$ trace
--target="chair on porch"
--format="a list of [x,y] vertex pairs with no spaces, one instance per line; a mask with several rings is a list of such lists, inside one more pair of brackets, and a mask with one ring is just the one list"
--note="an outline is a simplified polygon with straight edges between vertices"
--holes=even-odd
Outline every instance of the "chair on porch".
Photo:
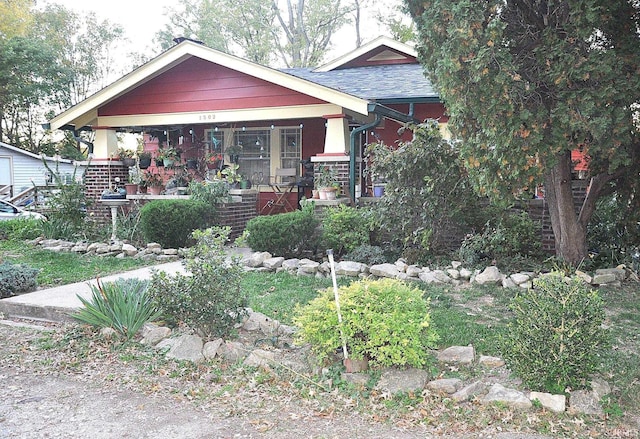
[[271,197],[261,210],[261,214],[264,213],[270,214],[280,210],[284,212],[295,209],[291,204],[288,198],[288,196],[296,185],[297,168],[277,168],[274,175],[270,180],[269,185],[273,193]]

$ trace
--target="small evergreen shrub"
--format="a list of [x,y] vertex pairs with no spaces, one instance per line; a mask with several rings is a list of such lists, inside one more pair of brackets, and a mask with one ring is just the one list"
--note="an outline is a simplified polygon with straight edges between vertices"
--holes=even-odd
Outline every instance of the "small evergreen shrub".
[[361,210],[344,205],[338,206],[326,209],[325,215],[322,220],[322,241],[324,248],[333,249],[338,259],[346,253],[354,250],[361,245],[365,245],[370,243],[369,236],[371,225],[363,214]]
[[291,212],[274,215],[256,217],[248,221],[246,228],[248,233],[247,244],[255,251],[265,251],[275,255],[290,258],[298,257],[307,252],[315,252],[319,242],[319,221],[314,215],[312,207],[305,207],[304,209]]
[[37,288],[37,278],[38,270],[21,264],[13,264],[6,262],[0,263],[0,298],[10,297],[18,294],[31,292]]
[[92,296],[89,300],[77,295],[84,306],[71,316],[80,322],[100,328],[111,327],[128,340],[136,334],[145,323],[154,319],[159,316],[148,292],[148,282],[140,279],[119,279],[114,282],[102,283],[98,282],[96,286],[91,284]]
[[230,231],[230,227],[220,228],[216,227],[202,231],[197,229],[193,234],[196,244],[187,250],[187,255],[183,262],[189,275],[178,274],[171,276],[164,272],[154,272],[151,280],[150,291],[154,302],[166,320],[174,324],[184,324],[207,337],[224,337],[229,335],[246,313],[247,298],[240,288],[240,279],[244,270],[239,257],[226,258],[223,245],[227,242]]
[[18,218],[5,221],[0,221],[0,239],[27,240],[35,239],[43,234],[43,221],[41,220],[25,218]]
[[515,314],[515,319],[510,325],[509,338],[504,341],[504,357],[510,368],[533,390],[544,390],[563,394],[566,388],[585,388],[589,376],[597,369],[600,350],[608,344],[607,331],[602,327],[605,317],[603,301],[595,290],[591,290],[582,280],[576,278],[568,279],[557,272],[535,279],[533,289],[521,293],[512,300],[511,308]]
[[384,251],[381,247],[364,244],[358,246],[348,253],[344,255],[343,259],[345,260],[359,262],[368,265],[374,265],[388,262],[384,252]]
[[194,181],[190,182],[189,189],[191,195],[191,199],[204,202],[210,205],[214,205],[230,201],[230,194],[229,196],[230,188],[229,183],[223,180],[215,180],[213,181],[206,181],[202,182]]
[[142,232],[147,242],[156,242],[167,248],[175,248],[184,247],[190,244],[191,233],[196,229],[209,227],[213,223],[214,215],[214,207],[203,202],[189,199],[190,200],[158,200],[150,202],[143,206],[140,212],[140,220]]
[[374,281],[364,280],[339,288],[340,306],[343,322],[339,325],[333,287],[320,292],[319,296],[304,307],[297,307],[294,321],[300,329],[298,336],[300,340],[310,343],[313,349],[321,360],[329,358],[342,344],[340,328],[342,328],[350,357],[356,359],[367,358],[372,366],[402,366],[423,367],[428,363],[429,349],[435,346],[437,335],[430,325],[429,300],[424,298],[421,291],[397,280],[389,279],[383,279]]

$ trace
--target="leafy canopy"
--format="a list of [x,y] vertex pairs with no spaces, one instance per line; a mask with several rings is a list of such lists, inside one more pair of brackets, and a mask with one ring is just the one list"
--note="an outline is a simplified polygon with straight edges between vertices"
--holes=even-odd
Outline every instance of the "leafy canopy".
[[638,126],[632,121],[640,100],[640,39],[638,29],[640,7],[638,3],[624,0],[537,1],[487,0],[405,0],[419,28],[419,52],[427,74],[435,83],[451,114],[450,124],[456,135],[464,140],[462,151],[478,187],[489,194],[506,195],[541,182],[543,177],[564,155],[564,151],[579,148],[589,155],[591,175],[603,173],[615,177],[631,170],[639,155]]

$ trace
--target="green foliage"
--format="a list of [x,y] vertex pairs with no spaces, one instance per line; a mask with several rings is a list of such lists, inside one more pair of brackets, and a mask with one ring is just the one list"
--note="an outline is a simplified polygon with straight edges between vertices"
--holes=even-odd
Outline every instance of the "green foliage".
[[10,297],[22,293],[27,293],[36,289],[37,285],[37,279],[38,270],[25,265],[17,264],[13,264],[6,262],[2,262],[0,265],[0,298]]
[[140,208],[136,206],[119,213],[117,219],[117,226],[116,230],[119,239],[126,240],[134,245],[141,246],[145,242],[141,227],[141,215]]
[[[484,1],[406,0],[407,7],[416,21],[419,33],[418,50],[427,75],[435,85],[450,114],[449,125],[454,135],[461,140],[461,151],[473,182],[478,189],[495,199],[504,200],[545,182],[550,211],[560,216],[552,216],[554,230],[572,234],[558,250],[561,255],[575,264],[586,255],[586,242],[581,230],[589,220],[592,204],[602,193],[631,187],[637,195],[640,182],[636,174],[640,164],[637,104],[640,100],[640,76],[636,73],[640,60],[639,44],[640,6],[639,2],[602,0],[554,1],[554,14],[544,14],[524,2]],[[572,166],[570,152],[578,148],[589,156],[589,176],[594,177],[587,202],[580,218],[576,215],[570,193],[566,189]]]
[[362,209],[358,209],[343,205],[327,208],[322,220],[322,242],[324,247],[333,249],[337,258],[341,257],[344,253],[353,251],[359,246],[369,244],[369,236],[372,226],[368,221],[367,215],[363,213]]
[[155,200],[144,205],[140,211],[140,221],[142,231],[147,242],[157,242],[164,247],[173,248],[186,247],[190,242],[190,233],[199,228],[205,228],[213,224],[214,218],[214,207],[201,201],[191,200],[172,200]]
[[328,288],[306,306],[296,310],[295,324],[301,328],[298,335],[301,340],[311,343],[313,349],[321,359],[325,359],[342,346],[341,329],[347,345],[349,356],[355,359],[368,358],[372,365],[387,367],[392,365],[422,367],[428,363],[428,349],[433,348],[438,337],[430,325],[429,300],[424,298],[421,291],[397,280],[383,279],[374,281],[358,281],[339,289],[340,305],[343,322],[339,324],[333,288]]
[[384,197],[374,207],[377,225],[381,229],[387,231],[401,248],[413,248],[418,259],[423,255],[429,252],[437,253],[446,250],[449,244],[448,236],[456,227],[474,224],[474,214],[479,211],[477,204],[478,200],[471,189],[456,146],[442,138],[436,121],[429,121],[422,124],[406,126],[415,134],[411,142],[401,142],[397,149],[381,143],[369,145],[368,151],[372,159],[372,178],[385,178],[387,184]]
[[69,180],[60,174],[57,162],[55,169],[51,169],[44,158],[42,161],[46,169],[53,177],[55,186],[48,197],[47,202],[50,209],[48,213],[48,224],[44,225],[45,229],[45,234],[48,238],[67,239],[71,239],[78,236],[85,236],[87,227],[87,207],[91,204],[91,200],[86,197],[84,182],[78,180],[78,169],[76,166]]
[[230,186],[226,181],[220,180],[215,180],[213,181],[202,181],[204,182],[192,181],[189,185],[189,190],[191,195],[191,199],[204,202],[210,205],[215,205],[230,201],[230,194],[229,196]]
[[5,221],[0,221],[0,239],[25,240],[30,240],[42,235],[43,233],[43,221],[34,219],[24,218],[18,218]]
[[640,248],[640,199],[636,197],[628,198],[619,194],[602,198],[598,203],[594,215],[594,220],[589,224],[587,237],[589,248],[594,256],[592,261],[595,266],[609,267],[624,263],[631,267],[635,261],[631,258],[635,250]]
[[515,315],[514,321],[509,325],[508,337],[504,341],[504,356],[510,368],[533,390],[544,390],[563,393],[566,388],[576,389],[585,387],[590,374],[596,371],[599,361],[601,350],[608,345],[608,333],[602,326],[605,319],[603,301],[595,290],[590,290],[582,280],[575,278],[569,279],[556,272],[534,280],[534,288],[520,294],[512,300],[511,308]]
[[507,212],[494,218],[486,223],[483,231],[479,234],[472,234],[467,236],[460,247],[459,254],[462,261],[469,265],[475,265],[482,259],[492,259],[506,263],[515,257],[540,256],[541,252],[540,225],[532,220],[525,211],[518,214]]
[[281,256],[287,258],[299,257],[306,252],[315,252],[319,242],[319,222],[314,214],[312,205],[303,209],[277,215],[259,216],[248,221],[246,228],[248,232],[247,243],[254,251],[267,251],[274,255]]
[[217,227],[202,231],[197,229],[193,234],[196,244],[187,250],[187,254],[183,263],[189,275],[178,274],[171,276],[164,272],[155,272],[152,276],[150,289],[153,300],[167,320],[177,324],[182,323],[198,331],[206,337],[227,337],[246,313],[246,294],[240,289],[241,275],[244,269],[238,257],[227,258],[223,249],[230,232],[230,227],[222,228]]
[[367,244],[363,244],[356,247],[351,251],[343,256],[344,260],[359,262],[369,265],[381,264],[387,262],[387,258],[384,251],[381,247]]
[[97,286],[91,284],[92,296],[88,300],[78,295],[78,299],[82,302],[83,307],[73,314],[73,318],[81,322],[100,328],[112,328],[128,340],[132,338],[146,322],[153,320],[159,316],[148,292],[148,282],[140,279],[118,279],[117,281],[104,283],[97,282]]

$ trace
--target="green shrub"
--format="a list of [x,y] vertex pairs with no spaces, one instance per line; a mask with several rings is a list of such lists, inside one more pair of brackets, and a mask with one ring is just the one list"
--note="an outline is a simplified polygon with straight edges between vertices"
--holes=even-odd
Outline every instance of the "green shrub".
[[43,234],[43,221],[41,220],[25,218],[18,218],[5,221],[0,221],[0,239],[27,240],[35,239]]
[[216,228],[201,231],[196,229],[193,234],[197,244],[187,250],[187,254],[183,263],[189,275],[178,274],[171,276],[163,272],[153,272],[150,291],[154,301],[166,319],[175,324],[184,324],[199,332],[206,337],[223,337],[229,335],[237,324],[246,313],[247,296],[240,289],[241,276],[243,267],[238,257],[227,258],[224,251],[224,245],[228,239],[230,228]]
[[484,230],[481,234],[473,234],[466,237],[459,250],[459,255],[463,262],[469,265],[475,265],[482,259],[495,259],[499,261],[506,261],[515,257],[536,256],[541,255],[541,244],[540,225],[531,219],[526,212],[515,214],[508,212],[486,223]]
[[338,206],[326,209],[325,215],[322,220],[322,241],[324,248],[333,249],[337,258],[339,258],[346,253],[354,250],[359,246],[369,244],[369,234],[372,226],[367,220],[367,216],[362,214],[362,210],[343,205]]
[[191,199],[204,202],[210,205],[214,205],[229,201],[230,197],[229,193],[230,191],[230,186],[226,181],[220,180],[216,180],[212,181],[203,181],[205,182],[192,181],[189,185],[189,190],[191,195]]
[[13,296],[17,294],[26,293],[30,292],[36,289],[37,285],[37,278],[38,270],[21,264],[13,264],[6,262],[0,263],[0,298],[4,298]]
[[199,228],[209,227],[213,223],[214,215],[214,207],[203,202],[190,200],[159,200],[153,201],[143,206],[140,212],[141,216],[141,228],[145,238],[149,242],[156,242],[165,247],[171,248],[186,247],[190,242],[191,232]]
[[358,246],[348,253],[344,255],[343,259],[363,263],[369,265],[381,264],[387,262],[387,260],[384,251],[381,247],[364,244]]
[[339,289],[340,305],[343,323],[339,325],[334,296],[332,287],[321,292],[319,297],[310,302],[307,306],[296,309],[295,324],[301,328],[297,336],[303,341],[309,342],[320,359],[326,359],[342,345],[340,330],[342,328],[348,349],[349,356],[355,359],[367,358],[372,366],[406,366],[421,367],[427,365],[429,353],[428,349],[433,348],[438,337],[430,325],[429,300],[424,298],[421,291],[397,280],[382,279],[374,281],[358,281]]
[[521,293],[512,300],[511,308],[516,315],[508,331],[509,337],[504,342],[504,356],[510,368],[533,390],[544,390],[563,393],[566,388],[584,388],[590,374],[596,370],[600,350],[607,345],[607,331],[602,327],[605,317],[603,302],[596,291],[591,289],[578,278],[568,279],[557,272],[535,279],[533,289]]
[[255,217],[248,222],[246,228],[248,233],[247,244],[255,251],[265,251],[277,256],[288,258],[298,257],[307,252],[315,252],[319,241],[319,221],[314,215],[312,207],[305,207],[305,209],[281,214]]
[[156,318],[158,314],[148,292],[148,282],[140,279],[119,279],[114,282],[102,283],[98,282],[96,286],[91,284],[92,296],[89,300],[77,295],[84,306],[73,314],[73,318],[81,322],[100,328],[111,327],[128,340],[134,336],[145,323]]

